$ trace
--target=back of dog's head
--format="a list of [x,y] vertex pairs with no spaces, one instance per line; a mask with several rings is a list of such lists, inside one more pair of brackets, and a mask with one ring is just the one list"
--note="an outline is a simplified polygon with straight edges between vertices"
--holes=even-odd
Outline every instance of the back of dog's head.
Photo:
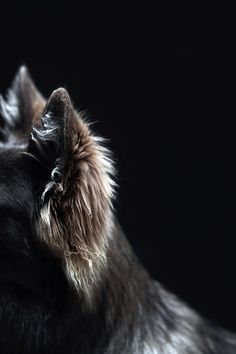
[[0,107],[0,274],[1,295],[6,293],[10,296],[21,291],[40,292],[46,296],[55,294],[58,299],[58,288],[61,296],[70,288],[76,293],[86,294],[87,300],[91,295],[91,284],[98,280],[101,268],[106,264],[107,239],[112,223],[112,201],[114,186],[112,178],[113,168],[108,152],[104,146],[102,140],[91,133],[89,126],[74,109],[67,91],[61,88],[54,91],[47,102],[33,84],[26,68],[21,67],[5,100],[1,96]]

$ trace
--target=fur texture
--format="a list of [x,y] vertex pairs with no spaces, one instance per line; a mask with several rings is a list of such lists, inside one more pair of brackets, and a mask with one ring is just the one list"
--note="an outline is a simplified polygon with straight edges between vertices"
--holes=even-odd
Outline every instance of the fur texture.
[[205,320],[167,291],[158,283],[152,280],[137,260],[113,214],[112,201],[115,193],[114,170],[109,151],[105,147],[102,139],[94,135],[82,116],[75,111],[67,91],[62,88],[55,90],[47,102],[36,88],[25,67],[21,67],[5,99],[1,96],[0,105],[0,310],[0,354],[42,354],[46,353],[93,354],[236,354],[236,337]]

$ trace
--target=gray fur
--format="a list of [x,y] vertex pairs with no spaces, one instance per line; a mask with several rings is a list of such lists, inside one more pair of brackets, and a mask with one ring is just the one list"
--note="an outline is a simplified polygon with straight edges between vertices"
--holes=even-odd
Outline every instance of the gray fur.
[[[220,328],[203,318],[151,278],[136,258],[114,215],[112,204],[115,189],[113,164],[109,152],[103,145],[103,141],[94,135],[80,114],[75,111],[67,91],[62,88],[53,92],[47,104],[37,90],[25,68],[21,68],[5,101],[1,97],[0,106],[0,123],[1,153],[10,150],[10,155],[33,158],[48,171],[42,186],[34,229],[38,239],[58,260],[70,294],[63,304],[64,311],[48,314],[46,305],[42,303],[40,309],[40,316],[36,316],[37,330],[33,327],[31,317],[24,317],[25,323],[30,323],[28,333],[22,320],[16,330],[19,346],[27,348],[20,353],[121,354],[236,354],[236,336]],[[17,353],[10,348],[15,338],[9,339],[12,328],[11,315],[7,311],[7,305],[0,302],[0,317],[1,321],[10,323],[5,340],[0,342],[5,348],[9,345],[9,353]],[[16,307],[17,302],[13,302],[11,313],[21,311],[21,307]],[[17,181],[18,188],[22,186],[29,176]],[[38,317],[46,314],[45,318],[51,321],[40,322]],[[61,352],[63,343],[69,350]],[[32,333],[37,337],[37,352],[35,342]],[[18,333],[23,333],[24,338]]]

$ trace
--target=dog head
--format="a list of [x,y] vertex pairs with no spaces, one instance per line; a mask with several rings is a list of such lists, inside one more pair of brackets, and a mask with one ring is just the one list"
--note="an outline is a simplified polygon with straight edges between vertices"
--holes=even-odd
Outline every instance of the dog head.
[[[81,116],[73,107],[70,97],[64,88],[56,89],[47,101],[43,97],[36,88],[25,67],[21,67],[5,100],[1,96],[0,107],[0,215],[1,222],[0,231],[0,283],[18,285],[34,285],[35,280],[40,278],[42,283],[51,282],[55,274],[59,274],[61,269],[67,280],[78,293],[90,294],[91,286],[99,280],[102,268],[106,267],[106,251],[113,222],[112,213],[112,199],[114,194],[113,165],[101,138],[95,136]],[[42,265],[45,259],[50,262],[50,269]]]

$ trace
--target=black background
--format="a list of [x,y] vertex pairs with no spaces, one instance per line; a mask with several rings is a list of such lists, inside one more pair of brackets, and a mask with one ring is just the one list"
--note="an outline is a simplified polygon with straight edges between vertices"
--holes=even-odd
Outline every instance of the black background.
[[20,2],[16,5],[12,3],[1,8],[0,92],[6,91],[19,65],[23,63],[27,65],[37,85],[46,97],[59,85],[68,88],[77,109],[87,110],[90,121],[95,121],[94,130],[109,139],[108,144],[113,151],[118,173],[119,190],[115,205],[121,224],[140,259],[154,277],[204,315],[231,329],[236,330],[235,308],[236,248],[236,175],[235,163],[236,145],[234,125],[235,114],[230,109],[234,101],[232,72],[234,65],[231,54],[234,44],[230,23],[221,12],[184,6],[163,9],[130,3],[123,6],[117,2],[104,5],[87,2],[85,7],[79,1],[76,7],[69,2],[48,3],[35,1],[34,3]]

